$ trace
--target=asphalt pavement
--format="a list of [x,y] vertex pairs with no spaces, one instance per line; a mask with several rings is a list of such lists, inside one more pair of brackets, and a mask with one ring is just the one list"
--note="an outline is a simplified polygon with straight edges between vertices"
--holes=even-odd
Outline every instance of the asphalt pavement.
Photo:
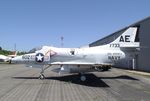
[[150,76],[146,75],[146,76],[141,74],[129,72],[125,70],[117,69],[113,68],[109,71],[105,72],[94,72],[86,74],[85,74],[87,77],[87,81],[85,82],[80,81],[79,76],[76,74],[66,74],[60,75],[51,71],[51,68],[47,69],[45,72],[46,79],[42,80],[38,80],[40,69],[35,68],[25,67],[24,65],[6,64],[0,64],[0,101],[150,101]]

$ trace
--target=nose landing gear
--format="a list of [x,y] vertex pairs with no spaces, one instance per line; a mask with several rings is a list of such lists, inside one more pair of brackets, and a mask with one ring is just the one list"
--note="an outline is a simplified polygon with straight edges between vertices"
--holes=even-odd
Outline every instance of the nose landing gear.
[[39,79],[43,80],[44,78],[45,80],[45,77],[43,73],[42,72],[39,76]]
[[39,76],[39,79],[43,80],[44,78],[45,80],[44,71],[44,66],[43,66]]

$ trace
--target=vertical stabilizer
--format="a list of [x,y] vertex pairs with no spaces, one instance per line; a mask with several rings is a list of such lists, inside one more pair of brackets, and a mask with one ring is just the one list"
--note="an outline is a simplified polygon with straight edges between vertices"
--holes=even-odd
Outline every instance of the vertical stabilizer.
[[117,38],[112,42],[110,43],[110,47],[139,47],[139,42],[135,42],[135,38],[137,33],[137,27],[130,27],[126,30],[124,31],[126,32],[124,32]]

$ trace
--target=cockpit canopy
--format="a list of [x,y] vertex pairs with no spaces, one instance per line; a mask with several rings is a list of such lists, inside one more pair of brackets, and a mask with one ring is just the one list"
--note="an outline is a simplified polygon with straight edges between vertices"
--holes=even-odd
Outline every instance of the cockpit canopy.
[[49,49],[51,48],[48,46],[39,46],[41,47],[36,47],[30,50],[28,53],[36,53],[38,51],[42,50],[43,52],[48,50]]
[[28,53],[36,53],[34,52],[38,51],[42,49],[42,46],[38,47],[36,47],[30,50]]

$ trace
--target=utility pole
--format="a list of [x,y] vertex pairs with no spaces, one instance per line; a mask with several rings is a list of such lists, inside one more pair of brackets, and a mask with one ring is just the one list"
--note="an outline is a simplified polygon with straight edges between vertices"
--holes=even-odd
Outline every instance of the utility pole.
[[60,39],[61,39],[61,47],[65,46],[64,45],[63,40],[64,42],[64,37],[62,35]]
[[14,45],[14,51],[16,51],[16,42]]

